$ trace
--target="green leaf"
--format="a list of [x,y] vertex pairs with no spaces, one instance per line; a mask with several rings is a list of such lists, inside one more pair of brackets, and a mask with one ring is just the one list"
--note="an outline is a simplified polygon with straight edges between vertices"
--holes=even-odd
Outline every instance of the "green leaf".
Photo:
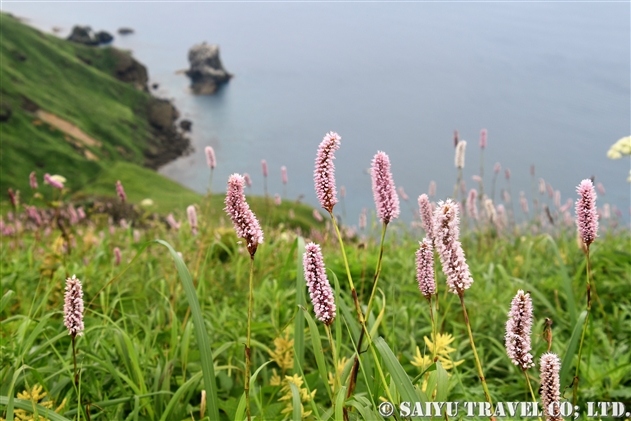
[[203,376],[203,372],[198,372],[182,385],[178,389],[172,397],[169,402],[167,406],[160,419],[160,421],[165,421],[169,419],[169,416],[174,409],[176,404],[177,404],[184,394],[186,392],[191,388],[195,386]]
[[443,367],[439,360],[436,362],[437,384],[437,390],[435,402],[446,402],[448,393],[448,386],[449,380],[447,372]]
[[335,401],[335,421],[344,421],[343,412],[347,387],[346,386],[342,386],[338,392]]
[[[241,397],[235,415],[235,420],[240,421],[245,420],[245,411],[246,407],[245,396],[245,391]],[[263,364],[251,375],[250,380],[251,385],[255,384],[256,379],[260,371],[266,366],[273,361],[268,361]]]
[[0,300],[0,312],[2,312],[15,293],[14,291],[10,290],[8,290],[2,297]]
[[328,373],[324,357],[319,331],[315,322],[307,310],[303,307],[301,307],[304,315],[309,325],[312,341],[312,345],[315,356],[318,369],[321,378],[324,384],[330,400],[332,398],[332,392],[328,380]]
[[219,419],[219,408],[218,404],[213,361],[213,356],[209,338],[206,330],[195,288],[190,274],[184,262],[170,244],[162,240],[153,240],[166,247],[173,258],[188,301],[194,326],[199,349],[204,382],[204,387],[207,392],[207,401],[209,414],[209,418],[214,419]]
[[[574,327],[572,335],[562,361],[560,376],[560,384],[563,389],[567,383],[568,379],[567,379],[571,369],[572,361],[577,350],[585,320],[587,316],[587,311],[583,311],[579,316]],[[579,360],[576,364],[580,364]]]

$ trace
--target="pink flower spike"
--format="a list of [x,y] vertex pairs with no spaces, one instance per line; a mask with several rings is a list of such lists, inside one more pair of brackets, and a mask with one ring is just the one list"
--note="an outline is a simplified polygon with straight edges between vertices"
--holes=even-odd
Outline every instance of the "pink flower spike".
[[312,214],[314,218],[315,219],[319,222],[322,222],[324,220],[322,216],[318,210],[316,209],[314,209]]
[[267,163],[265,159],[264,158],[261,162],[263,175],[265,177],[269,176],[268,175],[268,167]]
[[44,182],[54,188],[61,189],[65,188],[64,187],[63,183],[60,182],[51,177],[47,172],[44,176]]
[[390,163],[388,155],[381,151],[377,151],[379,152],[373,157],[371,174],[372,182],[373,195],[377,210],[377,214],[383,223],[387,224],[398,217],[400,212],[399,201],[390,169]]
[[465,165],[465,153],[467,142],[464,140],[460,140],[456,146],[455,157],[455,167],[459,169],[463,169]]
[[420,291],[428,300],[436,293],[436,286],[434,276],[434,260],[432,244],[431,240],[426,237],[419,243],[420,247],[416,254],[417,280]]
[[428,195],[431,199],[432,198],[436,195],[436,182],[432,180],[429,185],[428,190]]
[[275,204],[276,206],[280,206],[282,202],[281,196],[277,193],[276,193],[274,198]]
[[494,173],[497,174],[501,171],[501,166],[499,162],[497,162],[494,166]]
[[505,171],[505,176],[506,180],[509,180],[511,176],[511,172],[509,168],[506,168]]
[[457,146],[459,142],[459,134],[458,130],[454,130],[453,141],[454,139],[454,147],[458,147]]
[[[563,418],[559,415],[561,394],[560,391],[560,382],[559,375],[561,367],[561,363],[559,357],[553,353],[547,352],[542,355],[540,361],[540,368],[541,384],[540,393],[544,414],[547,421],[563,421]],[[553,405],[554,413],[549,411],[551,405]]]
[[466,203],[467,209],[467,211],[469,215],[473,220],[477,220],[478,218],[478,210],[476,201],[477,195],[477,190],[473,189],[471,189],[468,194]]
[[122,184],[120,180],[119,179],[116,183],[116,191],[122,203],[125,203],[126,201],[126,195]]
[[167,222],[170,228],[177,231],[180,227],[180,223],[176,221],[172,213],[169,213],[166,219]]
[[408,195],[405,192],[403,187],[401,186],[397,189],[399,194],[403,200],[408,201],[409,199]]
[[480,133],[480,147],[481,149],[485,149],[487,145],[487,129],[482,129]]
[[339,149],[341,137],[336,132],[329,132],[323,139],[319,146],[315,163],[314,178],[315,190],[322,208],[332,214],[333,208],[338,201],[335,179],[335,167],[333,161],[335,159],[334,152]]
[[30,173],[29,178],[30,187],[33,189],[37,189],[38,187],[38,185],[35,171],[34,171]]
[[317,319],[328,325],[332,324],[336,316],[336,309],[333,292],[325,272],[325,267],[321,251],[320,246],[310,241],[305,247],[305,252],[303,256],[303,261],[304,273],[310,296]]
[[115,247],[114,249],[115,263],[116,266],[120,265],[121,261],[121,251],[119,247]]
[[418,197],[419,212],[422,224],[427,236],[431,241],[433,246],[434,242],[434,229],[433,210],[429,200],[428,195],[424,194]]
[[193,236],[196,236],[198,232],[198,223],[196,210],[194,206],[190,204],[187,208],[187,214],[191,231]]
[[282,183],[286,185],[288,181],[287,168],[284,166],[282,166],[281,169],[281,173]]
[[598,182],[600,183],[597,183],[596,188],[599,195],[605,195],[605,189],[602,183]]
[[244,173],[243,176],[246,185],[249,189],[252,185],[252,182],[249,174],[248,173]]
[[531,353],[531,336],[533,317],[533,310],[532,301],[530,295],[522,290],[519,290],[511,303],[511,308],[508,314],[508,319],[506,326],[505,346],[508,354],[514,364],[525,370],[534,366],[533,357]]
[[211,146],[207,146],[206,148],[205,146],[205,153],[207,162],[207,166],[212,170],[216,167],[216,159],[214,150]]
[[360,230],[364,230],[366,228],[367,218],[367,209],[365,208],[363,208],[361,214],[360,212],[359,221],[359,228]]
[[67,278],[66,282],[64,298],[64,324],[68,330],[71,336],[82,336],[84,328],[83,317],[84,307],[82,285],[79,279],[76,278],[76,274],[71,277],[73,278]]
[[224,209],[230,217],[238,237],[245,239],[251,258],[254,258],[258,245],[263,243],[263,232],[260,226],[259,222],[247,203],[244,191],[244,186],[245,182],[243,176],[237,174],[233,174],[229,177],[225,203],[226,207]]
[[344,198],[346,195],[346,190],[345,186],[341,186],[340,189],[340,197]]
[[450,199],[439,202],[434,214],[435,243],[447,281],[450,292],[461,295],[464,291],[470,287],[473,282],[459,238],[459,228],[458,205]]
[[584,243],[588,248],[598,235],[598,217],[596,209],[596,202],[597,196],[592,182],[590,179],[586,179],[581,182],[577,188],[577,192],[579,196],[576,202],[576,222],[579,234]]

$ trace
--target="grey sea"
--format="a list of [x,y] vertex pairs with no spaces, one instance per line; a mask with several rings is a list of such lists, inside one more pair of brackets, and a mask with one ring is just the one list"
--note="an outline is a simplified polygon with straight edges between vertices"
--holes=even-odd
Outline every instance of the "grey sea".
[[[160,84],[156,94],[173,100],[185,118],[193,120],[192,141],[196,152],[164,166],[160,172],[199,192],[206,192],[209,177],[203,152],[206,145],[214,146],[218,161],[212,190],[223,191],[229,174],[247,172],[252,176],[254,194],[264,192],[260,160],[266,159],[270,167],[269,192],[317,205],[312,178],[316,148],[327,131],[337,131],[343,139],[336,161],[337,186],[346,186],[345,210],[348,224],[355,224],[362,208],[374,209],[368,169],[373,155],[381,149],[390,156],[395,183],[405,189],[411,203],[402,205],[402,214],[410,221],[417,196],[427,191],[430,180],[436,180],[438,197],[452,195],[455,181],[453,131],[468,142],[464,173],[467,189],[478,187],[471,177],[480,173],[479,130],[488,129],[488,145],[484,155],[485,192],[490,192],[495,162],[503,167],[496,186],[495,200],[507,186],[503,169],[510,168],[513,201],[518,201],[519,192],[553,202],[534,192],[530,168],[534,164],[537,179],[542,178],[561,193],[561,203],[575,198],[575,188],[583,178],[593,177],[607,189],[598,201],[616,206],[627,220],[630,206],[629,159],[611,161],[605,156],[610,144],[631,133],[630,2],[323,2],[2,2],[2,10],[26,19],[28,23],[48,32],[57,26],[64,37],[76,23],[115,34],[114,46],[133,51],[134,56],[149,68],[150,82]],[[220,44],[223,65],[236,76],[214,96],[193,96],[189,90],[189,80],[177,70],[186,69],[188,48],[203,41]],[[122,26],[134,28],[135,34],[120,37],[115,31]],[[289,181],[284,192],[280,167],[287,166]],[[523,217],[516,203],[516,217]]]

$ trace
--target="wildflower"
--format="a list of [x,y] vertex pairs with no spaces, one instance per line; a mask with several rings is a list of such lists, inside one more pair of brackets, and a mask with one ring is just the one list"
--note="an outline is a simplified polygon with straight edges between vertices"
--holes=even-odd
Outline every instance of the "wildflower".
[[620,139],[613,145],[610,148],[607,153],[607,157],[611,159],[620,159],[624,155],[631,155],[631,136],[627,136]]
[[79,219],[81,220],[86,218],[86,215],[84,210],[82,206],[81,205],[78,209],[77,207],[77,214]]
[[434,276],[434,261],[432,244],[431,240],[426,237],[419,243],[420,247],[416,253],[417,280],[421,293],[429,300],[432,295],[436,293],[436,286]]
[[140,203],[141,206],[146,207],[150,207],[154,205],[154,201],[150,198],[144,198]]
[[454,142],[454,147],[458,147],[457,146],[459,142],[459,134],[458,130],[454,130],[454,134],[453,138]]
[[447,283],[451,292],[461,295],[473,283],[459,238],[459,221],[457,205],[450,199],[445,202],[442,201],[438,203],[438,207],[435,211],[434,221],[435,237],[435,246],[438,252],[444,272],[447,278]]
[[198,223],[196,210],[194,206],[190,204],[187,208],[187,213],[189,224],[191,228],[192,235],[197,235],[198,231]]
[[322,208],[332,213],[333,208],[337,202],[337,194],[335,182],[335,167],[333,162],[334,156],[334,152],[339,149],[341,137],[336,132],[329,132],[323,139],[319,146],[315,162],[314,179],[315,189]]
[[[457,350],[454,348],[449,346],[455,339],[452,335],[448,333],[445,334],[439,333],[435,336],[432,332],[432,341],[426,335],[424,339],[426,346],[430,354],[436,355],[445,369],[448,370],[463,363],[465,360],[453,361],[450,354],[451,354]],[[419,348],[417,345],[416,351],[416,355],[411,362],[411,364],[421,368],[423,371],[433,363],[432,359],[426,355],[421,356]]]
[[605,195],[605,189],[602,183],[598,182],[600,183],[597,183],[596,188],[599,195]]
[[497,162],[496,164],[495,162],[494,169],[494,173],[497,174],[501,171],[501,166],[499,162]]
[[476,200],[477,195],[477,191],[475,189],[471,189],[467,197],[466,206],[467,204],[467,211],[469,215],[472,219],[477,220],[478,218],[478,210]]
[[244,173],[243,176],[246,185],[249,189],[252,185],[252,182],[249,174],[248,173]]
[[251,257],[253,258],[259,244],[263,243],[263,232],[255,215],[251,210],[246,200],[244,192],[244,178],[238,174],[234,174],[229,177],[224,209],[228,214],[233,222],[234,228],[239,238],[244,238],[247,243],[247,247]]
[[555,207],[560,208],[561,206],[561,195],[559,190],[556,190],[554,193],[554,203]]
[[[42,392],[43,386],[35,384],[30,391],[27,389],[22,392],[17,392],[17,398],[34,403],[50,410],[53,408],[54,404],[53,400],[41,401],[47,396],[47,392]],[[14,414],[17,421],[29,421],[34,420],[33,414],[25,410],[20,409],[16,409]],[[67,402],[67,398],[64,398],[59,406],[53,411],[58,414],[62,412]],[[38,419],[43,421],[43,417],[39,416]]]
[[281,173],[282,183],[286,185],[288,181],[287,170],[288,169],[284,166],[282,166],[281,169]]
[[558,415],[554,415],[550,413],[550,409],[554,409],[554,413],[559,414],[560,390],[560,382],[559,378],[560,366],[560,359],[556,354],[548,352],[542,355],[540,359],[540,366],[541,384],[540,393],[542,401],[544,413],[547,421],[562,421],[562,417]]
[[113,251],[114,253],[115,260],[115,264],[116,266],[120,265],[121,261],[121,251],[119,247],[115,247]]
[[64,324],[68,330],[70,335],[75,336],[82,336],[84,328],[83,317],[84,307],[82,285],[79,279],[76,278],[76,274],[71,277],[73,278],[67,278],[65,290],[64,311]]
[[480,133],[480,147],[481,149],[485,149],[487,144],[487,129],[482,129]]
[[9,196],[12,207],[15,208],[19,205],[19,190],[17,195],[12,188],[8,188],[7,193],[8,191],[8,196]]
[[598,226],[598,216],[596,210],[596,202],[597,196],[593,184],[590,179],[586,179],[581,182],[577,188],[577,192],[579,196],[578,200],[576,202],[576,220],[578,231],[583,241],[587,247],[594,241],[597,236]]
[[403,187],[401,185],[398,189],[398,193],[401,197],[403,200],[408,201],[409,199],[408,195],[405,192]]
[[37,189],[38,187],[38,185],[35,171],[34,171],[30,173],[29,178],[30,187],[33,189]]
[[425,231],[427,236],[431,241],[434,245],[434,228],[433,213],[429,199],[426,194],[422,194],[418,199],[420,217]]
[[602,215],[604,219],[609,219],[611,216],[611,210],[610,205],[611,204],[607,203],[603,205],[602,211]]
[[541,195],[545,194],[546,190],[546,184],[544,179],[540,178],[539,181],[539,191],[540,195]]
[[[282,382],[282,387],[280,392],[282,395],[279,401],[286,401],[286,407],[281,412],[281,414],[290,414],[293,410],[293,393],[290,384],[294,384],[299,390],[300,400],[301,418],[308,418],[312,411],[305,411],[303,404],[311,401],[315,396],[317,389],[315,389],[310,393],[308,393],[307,389],[302,386],[304,382],[301,376],[295,374],[292,376],[285,376],[285,378]],[[280,385],[280,379],[276,374],[275,384]]]
[[205,154],[208,168],[212,170],[216,167],[216,161],[214,149],[210,146],[206,146],[205,149]]
[[507,221],[507,217],[505,208],[503,204],[499,204],[497,207],[496,211],[497,217],[493,219],[499,232],[500,231],[504,229],[506,225]]
[[336,390],[336,385],[335,378],[341,379],[343,374],[344,369],[349,360],[345,357],[342,357],[338,362],[337,366],[335,370],[335,375],[329,371],[328,376],[328,382],[331,387],[332,392],[335,394]]
[[133,239],[135,243],[138,243],[140,241],[141,237],[141,232],[138,230],[134,229],[133,232]]
[[547,191],[549,198],[553,198],[554,192],[554,190],[550,183],[547,183],[546,186]]
[[341,186],[340,189],[340,197],[344,198],[346,195],[346,190],[345,186]]
[[456,147],[455,158],[455,167],[459,169],[463,169],[465,165],[465,151],[467,142],[464,140],[460,141],[459,141]]
[[274,201],[275,199],[275,204],[276,206],[280,206],[282,202],[281,196],[278,193],[276,194],[275,195]]
[[398,217],[400,212],[399,201],[390,169],[390,162],[388,156],[384,152],[380,151],[373,157],[371,174],[372,182],[373,195],[377,210],[377,214],[384,224],[387,224]]
[[361,214],[360,212],[359,221],[359,226],[360,230],[364,230],[366,228],[367,216],[367,209],[365,208],[363,208]]
[[436,194],[436,182],[433,180],[431,180],[428,189],[428,196],[430,197],[434,197]]
[[321,321],[327,325],[331,325],[336,317],[336,309],[333,292],[325,272],[325,267],[321,251],[320,246],[312,242],[305,246],[305,252],[303,256],[303,261],[304,273],[316,317]]
[[520,201],[521,207],[523,212],[527,214],[529,212],[528,203],[527,199],[526,199],[525,195],[520,195]]
[[478,183],[482,183],[482,178],[478,175],[473,175],[472,177],[473,181],[477,182]]
[[288,327],[285,331],[285,335],[274,339],[275,350],[269,352],[271,358],[282,370],[284,372],[293,368],[294,360],[294,354],[293,349],[294,343],[294,339],[290,339],[290,330]]
[[120,180],[117,180],[116,185],[116,191],[122,203],[125,203],[126,201],[126,195],[122,184]]
[[531,347],[531,334],[533,318],[533,310],[532,301],[530,295],[522,290],[519,290],[511,303],[511,308],[508,314],[508,320],[506,324],[506,329],[505,344],[508,355],[514,364],[525,370],[534,366],[532,353],[530,353]]
[[178,230],[179,230],[180,226],[180,223],[176,221],[172,213],[169,213],[166,219],[167,222],[171,229]]
[[61,182],[55,179],[47,173],[44,176],[44,182],[52,187],[59,189],[63,189],[64,187],[63,182]]
[[268,176],[268,168],[266,160],[261,160],[261,161],[263,176],[266,177]]
[[321,222],[323,221],[323,217],[322,216],[318,210],[314,209],[312,213],[313,217],[319,222]]
[[511,172],[509,168],[506,168],[505,171],[505,176],[506,180],[509,180],[511,176]]

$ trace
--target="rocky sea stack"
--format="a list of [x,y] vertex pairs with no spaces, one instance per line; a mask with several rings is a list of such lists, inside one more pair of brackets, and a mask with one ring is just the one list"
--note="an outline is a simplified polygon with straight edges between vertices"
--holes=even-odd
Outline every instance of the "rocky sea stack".
[[68,38],[68,40],[78,43],[86,45],[97,46],[97,45],[110,43],[113,39],[112,35],[105,31],[94,32],[89,26],[74,26],[71,34]]
[[221,84],[228,82],[233,75],[229,73],[224,69],[219,56],[219,45],[204,43],[195,45],[189,50],[188,56],[190,67],[185,73],[191,78],[191,88],[194,93],[200,95],[206,95],[213,94]]

